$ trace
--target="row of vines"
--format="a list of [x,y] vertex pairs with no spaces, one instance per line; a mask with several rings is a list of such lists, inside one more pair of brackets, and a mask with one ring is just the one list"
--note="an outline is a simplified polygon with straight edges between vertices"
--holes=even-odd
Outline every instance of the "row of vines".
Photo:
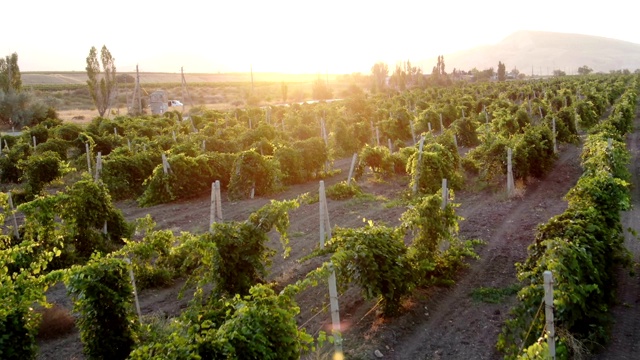
[[[90,358],[242,358],[293,359],[320,346],[325,337],[314,338],[296,324],[296,294],[324,281],[332,263],[343,291],[350,283],[361,287],[364,298],[378,298],[384,314],[390,317],[402,311],[401,301],[416,288],[452,283],[465,258],[476,256],[474,248],[481,241],[458,238],[455,204],[442,202],[453,199],[453,192],[440,196],[442,178],[455,190],[464,187],[468,176],[477,176],[492,187],[504,182],[507,147],[514,150],[514,175],[521,180],[545,175],[555,160],[553,142],[577,142],[577,127],[600,129],[614,139],[608,150],[595,140],[588,140],[585,149],[608,160],[621,152],[622,135],[614,136],[618,130],[629,130],[630,104],[635,105],[634,77],[596,76],[565,80],[469,85],[416,89],[391,96],[369,96],[357,91],[341,102],[224,112],[207,110],[183,118],[174,112],[162,117],[95,119],[85,128],[50,118],[15,137],[2,136],[3,150],[0,159],[0,182],[7,186],[24,217],[15,235],[0,235],[0,299],[5,305],[0,314],[0,358],[34,358],[38,316],[33,305],[46,306],[46,288],[63,280],[72,296],[85,352]],[[143,207],[206,194],[213,181],[220,180],[230,199],[272,195],[289,185],[320,179],[333,173],[331,161],[355,153],[360,155],[355,177],[362,181],[370,171],[377,177],[406,176],[418,195],[405,198],[406,209],[398,228],[370,223],[359,229],[336,228],[325,249],[311,252],[304,260],[320,256],[324,265],[289,284],[268,283],[269,268],[276,251],[266,246],[272,229],[279,231],[285,256],[289,246],[288,215],[302,200],[274,201],[241,222],[216,223],[204,234],[158,230],[149,217],[128,224],[111,200],[135,198]],[[183,313],[170,319],[136,319],[128,270],[132,270],[139,288],[166,286],[183,277],[192,299]],[[610,184],[614,195],[624,180],[608,184],[605,171],[624,162],[618,159],[615,164],[584,160],[599,180],[586,180],[575,200],[584,206],[603,203],[613,207],[621,204],[588,191],[590,183],[597,189]],[[338,199],[360,194],[358,185],[341,183],[329,189]],[[544,246],[541,239],[536,258],[522,266],[537,277]],[[608,126],[597,123],[601,115],[618,97]],[[613,215],[589,214],[610,228],[615,229]],[[14,212],[3,193],[1,222]],[[100,153],[101,173],[93,177]],[[162,164],[163,154],[170,165],[167,172]],[[389,146],[380,146],[380,138],[389,140]]]
[[620,213],[630,207],[629,183],[630,179],[628,168],[630,156],[625,144],[625,136],[632,128],[637,100],[638,82],[634,79],[614,105],[609,117],[591,128],[583,146],[582,159],[583,175],[567,195],[568,207],[566,211],[539,226],[534,244],[530,246],[527,261],[517,265],[519,280],[527,285],[518,293],[519,304],[512,311],[513,317],[505,324],[497,346],[510,358],[533,358],[549,356],[544,333],[544,317],[537,313],[543,298],[543,271],[550,270],[554,275],[554,310],[557,335],[557,359],[572,358],[597,349],[607,342],[612,318],[610,308],[615,300],[615,266],[630,264],[630,256],[623,244],[624,239]]

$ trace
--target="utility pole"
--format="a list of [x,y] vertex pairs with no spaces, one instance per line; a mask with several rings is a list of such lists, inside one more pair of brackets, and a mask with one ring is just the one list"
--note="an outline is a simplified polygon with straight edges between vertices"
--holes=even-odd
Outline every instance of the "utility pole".
[[[190,95],[188,91],[187,85],[183,70],[183,67],[181,67],[181,78],[182,92],[183,104],[187,103],[186,98],[187,100],[187,96],[189,100],[189,106],[193,106]],[[184,109],[184,104],[183,107]]]

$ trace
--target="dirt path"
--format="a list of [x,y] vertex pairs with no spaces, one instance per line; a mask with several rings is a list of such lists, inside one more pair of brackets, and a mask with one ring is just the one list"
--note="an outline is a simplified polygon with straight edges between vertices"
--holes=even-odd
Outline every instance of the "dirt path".
[[[462,237],[483,239],[488,243],[480,249],[481,259],[472,262],[471,267],[463,272],[456,286],[420,292],[406,305],[407,312],[399,318],[387,320],[377,319],[374,312],[369,312],[374,304],[363,300],[357,291],[351,290],[340,296],[340,305],[345,334],[345,349],[361,358],[374,358],[373,351],[378,348],[389,359],[492,359],[501,357],[494,351],[497,335],[509,309],[515,300],[513,296],[500,304],[474,303],[469,295],[477,287],[504,287],[515,283],[514,263],[525,259],[527,247],[533,240],[535,226],[562,212],[567,204],[562,198],[574,184],[581,172],[579,165],[579,148],[568,145],[561,147],[559,159],[550,174],[542,180],[536,180],[528,184],[524,197],[508,201],[503,193],[457,191],[455,201],[461,204],[458,213],[466,219],[459,224]],[[392,206],[384,199],[397,199],[408,186],[406,179],[395,178],[387,183],[362,182],[365,192],[379,196],[376,201],[329,201],[329,211],[332,225],[360,227],[364,218],[393,226],[398,226],[400,215],[407,209],[403,206]],[[279,253],[274,259],[270,277],[285,282],[298,279],[319,264],[319,260],[301,264],[296,260],[308,254],[318,241],[318,204],[304,205],[290,213],[291,257],[283,260]],[[160,228],[200,233],[207,230],[209,218],[209,194],[204,194],[197,199],[139,209],[134,202],[122,202],[118,204],[128,221],[151,213]],[[158,313],[170,316],[177,315],[186,305],[186,300],[177,300],[180,283],[168,288],[142,291],[140,297],[143,314]],[[302,311],[298,318],[299,323],[306,323],[307,331],[313,334],[329,322],[328,312],[312,319],[327,299],[326,288],[319,287],[302,294],[298,300]],[[40,343],[40,359],[83,358],[77,332],[62,338]],[[267,197],[236,202],[223,201],[223,216],[225,220],[244,220],[252,212],[268,202]],[[318,182],[314,182],[292,187],[285,192],[277,195],[276,199],[291,199],[304,192],[317,192]],[[342,169],[342,173],[324,181],[328,186],[346,178],[351,158],[336,162],[335,167]],[[56,294],[60,301],[64,301],[64,289],[59,289]],[[274,233],[270,247],[280,248]]]
[[[526,259],[526,248],[533,241],[536,225],[547,221],[551,217],[564,211],[566,207],[563,197],[575,183],[581,173],[579,162],[579,148],[568,145],[562,148],[560,156],[552,171],[543,179],[529,184],[522,199],[507,200],[503,194],[471,194],[459,193],[456,200],[462,204],[458,211],[466,220],[461,222],[461,236],[468,238],[480,238],[488,243],[480,249],[480,259],[473,262],[453,288],[436,290],[423,294],[423,300],[416,300],[408,314],[390,324],[381,324],[374,333],[381,339],[375,346],[389,359],[496,359],[502,356],[494,349],[498,334],[510,308],[515,300],[515,295],[500,304],[475,303],[469,295],[477,287],[506,287],[516,282],[514,263]],[[375,350],[371,346],[368,351]]]
[[[618,359],[623,360],[640,358],[640,268],[635,267],[636,275],[631,275],[628,270],[618,269],[617,282],[617,303],[612,309],[615,321],[612,331],[610,344],[600,353],[593,357],[599,360]],[[632,178],[632,186],[631,195],[632,209],[623,214],[622,219],[624,229],[640,230],[640,134],[638,130],[640,126],[640,104],[636,109],[636,117],[634,125],[636,130],[627,137],[627,145],[631,155],[631,161],[630,170]],[[640,241],[629,232],[625,232],[625,245],[632,255],[634,263],[640,263]]]

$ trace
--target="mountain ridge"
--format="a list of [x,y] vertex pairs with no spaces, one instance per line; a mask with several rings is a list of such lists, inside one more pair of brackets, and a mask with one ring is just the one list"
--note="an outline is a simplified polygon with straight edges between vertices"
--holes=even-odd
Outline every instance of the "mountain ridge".
[[[628,69],[632,71],[640,68],[640,44],[633,43],[621,40],[589,35],[525,30],[520,30],[509,35],[496,44],[482,46],[449,54],[444,56],[446,71],[451,72],[455,69],[468,71],[474,68],[481,70],[492,68],[497,69],[499,60],[505,64],[508,72],[514,68],[528,75],[551,75],[555,69],[564,71],[568,74],[576,74],[578,68],[585,65],[591,68],[596,72],[608,72],[612,70]],[[425,73],[430,73],[429,69],[436,63],[435,58],[420,62]]]

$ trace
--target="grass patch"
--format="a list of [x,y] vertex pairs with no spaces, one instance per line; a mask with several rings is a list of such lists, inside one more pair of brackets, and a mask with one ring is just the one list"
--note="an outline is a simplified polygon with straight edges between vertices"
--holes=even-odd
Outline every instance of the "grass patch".
[[496,304],[503,302],[504,299],[509,296],[515,295],[522,287],[518,284],[514,284],[506,287],[501,288],[489,287],[480,287],[473,290],[471,294],[472,299],[476,302],[480,302]]

